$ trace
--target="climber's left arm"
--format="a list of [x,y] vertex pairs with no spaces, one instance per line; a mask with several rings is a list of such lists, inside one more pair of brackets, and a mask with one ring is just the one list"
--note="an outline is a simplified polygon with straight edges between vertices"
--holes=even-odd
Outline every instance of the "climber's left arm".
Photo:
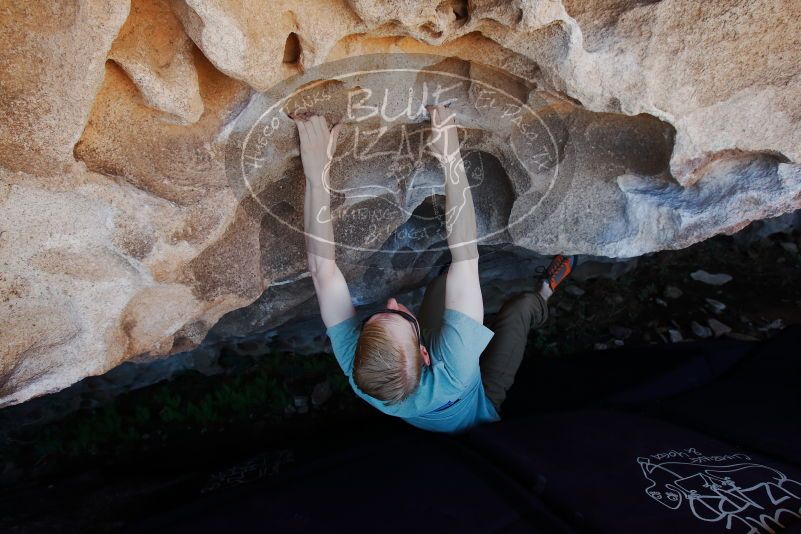
[[444,171],[446,199],[446,221],[447,239],[452,261],[446,277],[445,307],[462,313],[481,323],[483,319],[483,304],[478,267],[477,228],[474,206],[470,188],[460,150],[455,112],[442,106],[436,106],[430,109],[431,117],[431,138],[429,144],[431,152],[440,162]]
[[319,304],[323,321],[327,328],[354,316],[355,312],[345,278],[335,262],[335,245],[332,220],[330,213],[330,192],[327,186],[330,163],[336,146],[336,140],[340,126],[336,125],[330,132],[324,117],[313,116],[306,120],[295,118],[300,138],[301,156],[306,177],[306,187],[304,205],[304,215],[305,237],[308,263]]

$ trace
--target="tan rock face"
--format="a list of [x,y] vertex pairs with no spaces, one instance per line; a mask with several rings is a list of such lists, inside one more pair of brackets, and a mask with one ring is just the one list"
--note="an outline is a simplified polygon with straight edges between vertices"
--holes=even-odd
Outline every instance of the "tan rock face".
[[458,115],[484,246],[514,245],[545,254],[560,252],[620,257],[683,246],[801,206],[801,22],[791,1],[693,2],[689,0],[404,1],[300,1],[168,0],[25,2],[11,0],[3,4],[0,31],[0,356],[0,406],[56,390],[132,358],[160,356],[193,348],[227,312],[221,335],[247,336],[276,326],[315,302],[306,270],[302,231],[303,179],[296,134],[284,111],[315,111],[344,124],[332,179],[339,259],[357,303],[368,303],[419,283],[431,267],[444,259],[441,172],[425,150],[426,116],[422,104],[448,98]]
[[200,93],[197,73],[193,57],[193,44],[183,30],[181,24],[165,0],[133,0],[130,14],[114,42],[108,57],[117,63],[135,84],[142,98],[148,106],[172,115],[177,123],[188,124],[195,123],[203,112],[203,101]]
[[795,2],[764,1],[752,2],[695,2],[683,0],[664,2],[566,2],[568,14],[575,16],[582,31],[583,46],[571,48],[572,73],[565,75],[565,88],[589,108],[613,111],[617,105],[625,113],[649,113],[671,123],[677,129],[676,144],[671,161],[672,174],[685,186],[703,177],[706,164],[718,158],[718,153],[733,150],[760,152],[773,151],[794,162],[801,158],[801,66],[797,52],[801,44],[801,19],[797,16],[798,6]]
[[0,108],[3,118],[0,124],[0,163],[7,169],[42,174],[58,172],[73,161],[72,150],[81,134],[96,94],[103,80],[106,57],[113,41],[128,14],[128,1],[108,2],[101,0],[68,0],[64,2],[31,3],[24,0],[11,0],[2,4],[3,21],[0,25],[0,72],[2,76],[2,94]]

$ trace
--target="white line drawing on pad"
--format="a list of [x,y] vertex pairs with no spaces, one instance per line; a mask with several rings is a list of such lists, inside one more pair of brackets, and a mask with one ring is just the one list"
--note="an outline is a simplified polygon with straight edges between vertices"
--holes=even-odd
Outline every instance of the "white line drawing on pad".
[[749,457],[743,454],[704,456],[695,449],[685,449],[693,452],[679,455],[682,461],[659,461],[667,455],[659,454],[636,458],[645,478],[651,483],[644,491],[651,499],[673,510],[686,508],[698,519],[705,522],[721,522],[727,531],[755,534],[765,532],[772,533],[786,526],[785,521],[801,519],[801,483],[788,477],[777,469],[750,461]]

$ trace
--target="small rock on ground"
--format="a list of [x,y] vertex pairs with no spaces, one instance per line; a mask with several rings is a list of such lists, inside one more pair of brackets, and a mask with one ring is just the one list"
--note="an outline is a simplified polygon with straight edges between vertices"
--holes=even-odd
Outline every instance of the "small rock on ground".
[[711,318],[708,320],[708,324],[714,333],[715,337],[719,337],[729,333],[733,330],[729,326],[715,319]]
[[706,298],[706,302],[710,309],[717,314],[722,313],[726,308],[726,304],[714,299]]
[[712,337],[713,331],[709,328],[702,325],[695,321],[691,321],[691,328],[694,334],[698,337],[703,339],[707,338]]
[[766,332],[772,330],[779,330],[784,328],[784,322],[780,319],[776,319],[764,326],[758,328],[759,331]]
[[572,296],[579,297],[585,294],[585,291],[579,287],[575,285],[570,285],[566,287],[565,286],[564,291]]
[[301,395],[297,395],[293,397],[293,403],[294,407],[299,414],[306,414],[309,410],[309,397]]
[[316,384],[313,389],[311,396],[311,401],[313,406],[317,407],[322,405],[330,399],[333,393],[330,381],[328,379]]
[[709,273],[703,270],[699,270],[689,274],[692,279],[709,285],[718,286],[725,284],[732,280],[733,276],[723,273]]
[[673,329],[669,329],[668,332],[670,341],[673,343],[679,342],[683,341],[683,337],[680,331],[678,330]]
[[663,296],[667,299],[674,300],[680,298],[683,294],[682,290],[674,286],[667,286],[663,292]]

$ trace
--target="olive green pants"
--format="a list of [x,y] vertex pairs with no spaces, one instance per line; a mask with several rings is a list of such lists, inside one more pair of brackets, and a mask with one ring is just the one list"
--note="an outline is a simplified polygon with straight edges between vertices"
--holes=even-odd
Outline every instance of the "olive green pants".
[[[518,293],[506,301],[498,312],[487,325],[495,334],[481,355],[480,362],[481,375],[485,393],[499,413],[508,391],[511,387],[524,355],[530,330],[544,325],[548,317],[548,308],[544,299],[533,288],[531,292]],[[445,306],[445,275],[443,274],[431,281],[427,287],[419,311],[418,318],[422,328],[433,330],[440,328]]]

